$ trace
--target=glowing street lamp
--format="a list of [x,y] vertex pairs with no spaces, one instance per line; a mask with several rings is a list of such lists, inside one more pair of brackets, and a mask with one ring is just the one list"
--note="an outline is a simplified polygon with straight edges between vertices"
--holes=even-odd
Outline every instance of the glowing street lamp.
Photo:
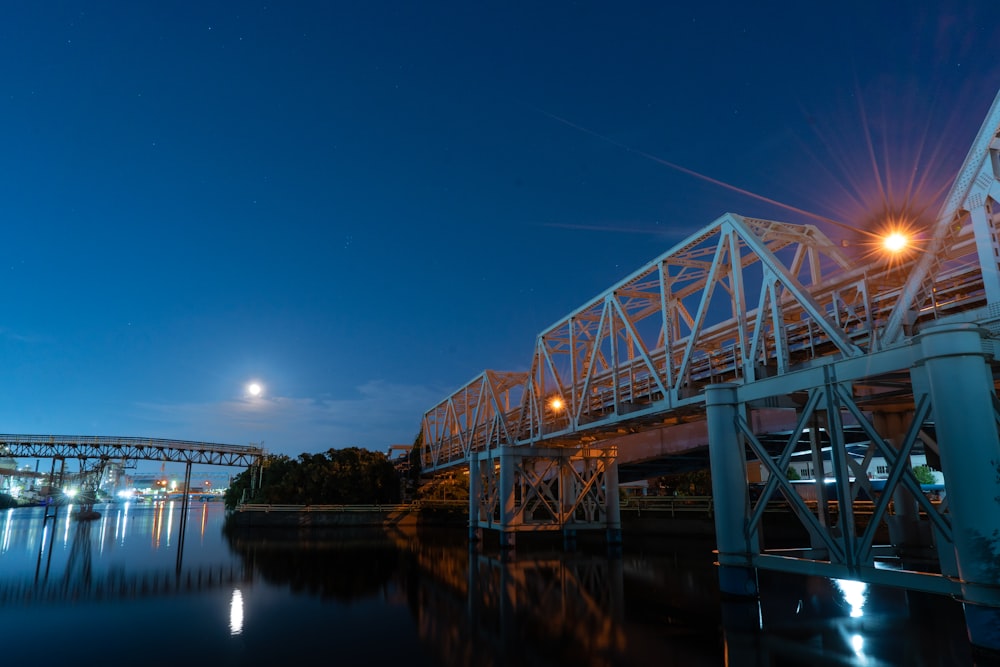
[[558,396],[552,398],[549,402],[549,408],[554,412],[559,412],[564,408],[564,403],[562,399]]
[[897,254],[906,249],[909,245],[909,238],[903,233],[898,231],[894,231],[883,237],[882,242],[882,247],[887,251],[893,254]]

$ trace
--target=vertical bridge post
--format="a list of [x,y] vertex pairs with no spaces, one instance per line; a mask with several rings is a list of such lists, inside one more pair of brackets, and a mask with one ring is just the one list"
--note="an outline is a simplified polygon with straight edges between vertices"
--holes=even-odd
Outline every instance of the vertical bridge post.
[[606,541],[609,546],[616,547],[622,545],[622,534],[619,489],[618,466],[617,457],[613,460],[605,459],[604,482],[605,488]]
[[[983,349],[983,330],[971,323],[930,326],[920,334],[920,352],[930,391],[931,401],[953,530],[953,538],[969,637],[972,645],[1000,651],[1000,483],[1000,438],[998,434],[992,374]],[[919,365],[912,372],[919,373]]]
[[519,461],[510,447],[502,447],[499,456],[500,464],[498,485],[500,546],[502,550],[513,551],[516,543],[517,515],[516,498],[515,494],[516,474],[515,468]]
[[471,546],[480,542],[482,531],[480,525],[483,503],[482,495],[483,495],[481,472],[480,452],[472,451],[469,455],[469,496],[468,519],[468,539]]
[[720,590],[724,594],[742,597],[757,597],[756,569],[751,566],[752,545],[747,532],[747,521],[749,514],[749,499],[744,446],[736,422],[739,406],[736,385],[725,383],[706,386],[705,393],[708,433],[719,569]]

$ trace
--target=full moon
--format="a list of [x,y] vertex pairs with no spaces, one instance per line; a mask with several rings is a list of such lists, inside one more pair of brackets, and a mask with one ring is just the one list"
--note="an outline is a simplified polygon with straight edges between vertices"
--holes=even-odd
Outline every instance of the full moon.
[[257,383],[252,383],[248,385],[247,389],[250,395],[255,397],[260,395],[262,391],[261,385]]

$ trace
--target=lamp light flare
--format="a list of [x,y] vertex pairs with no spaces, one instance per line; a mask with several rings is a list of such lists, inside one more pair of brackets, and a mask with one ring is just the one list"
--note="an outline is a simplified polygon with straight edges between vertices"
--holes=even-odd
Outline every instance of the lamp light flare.
[[552,410],[557,412],[561,410],[564,406],[563,400],[557,396],[549,401],[549,406]]
[[909,244],[909,238],[903,233],[897,231],[890,233],[883,238],[882,244],[885,249],[892,253],[897,253],[907,248]]

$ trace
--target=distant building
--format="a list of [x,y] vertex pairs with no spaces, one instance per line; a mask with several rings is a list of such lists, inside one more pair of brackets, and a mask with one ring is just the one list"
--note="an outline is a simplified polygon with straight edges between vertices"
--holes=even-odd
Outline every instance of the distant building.
[[386,454],[388,459],[393,465],[398,472],[402,475],[406,474],[409,470],[410,465],[409,461],[410,453],[412,449],[412,445],[395,444],[389,446]]

